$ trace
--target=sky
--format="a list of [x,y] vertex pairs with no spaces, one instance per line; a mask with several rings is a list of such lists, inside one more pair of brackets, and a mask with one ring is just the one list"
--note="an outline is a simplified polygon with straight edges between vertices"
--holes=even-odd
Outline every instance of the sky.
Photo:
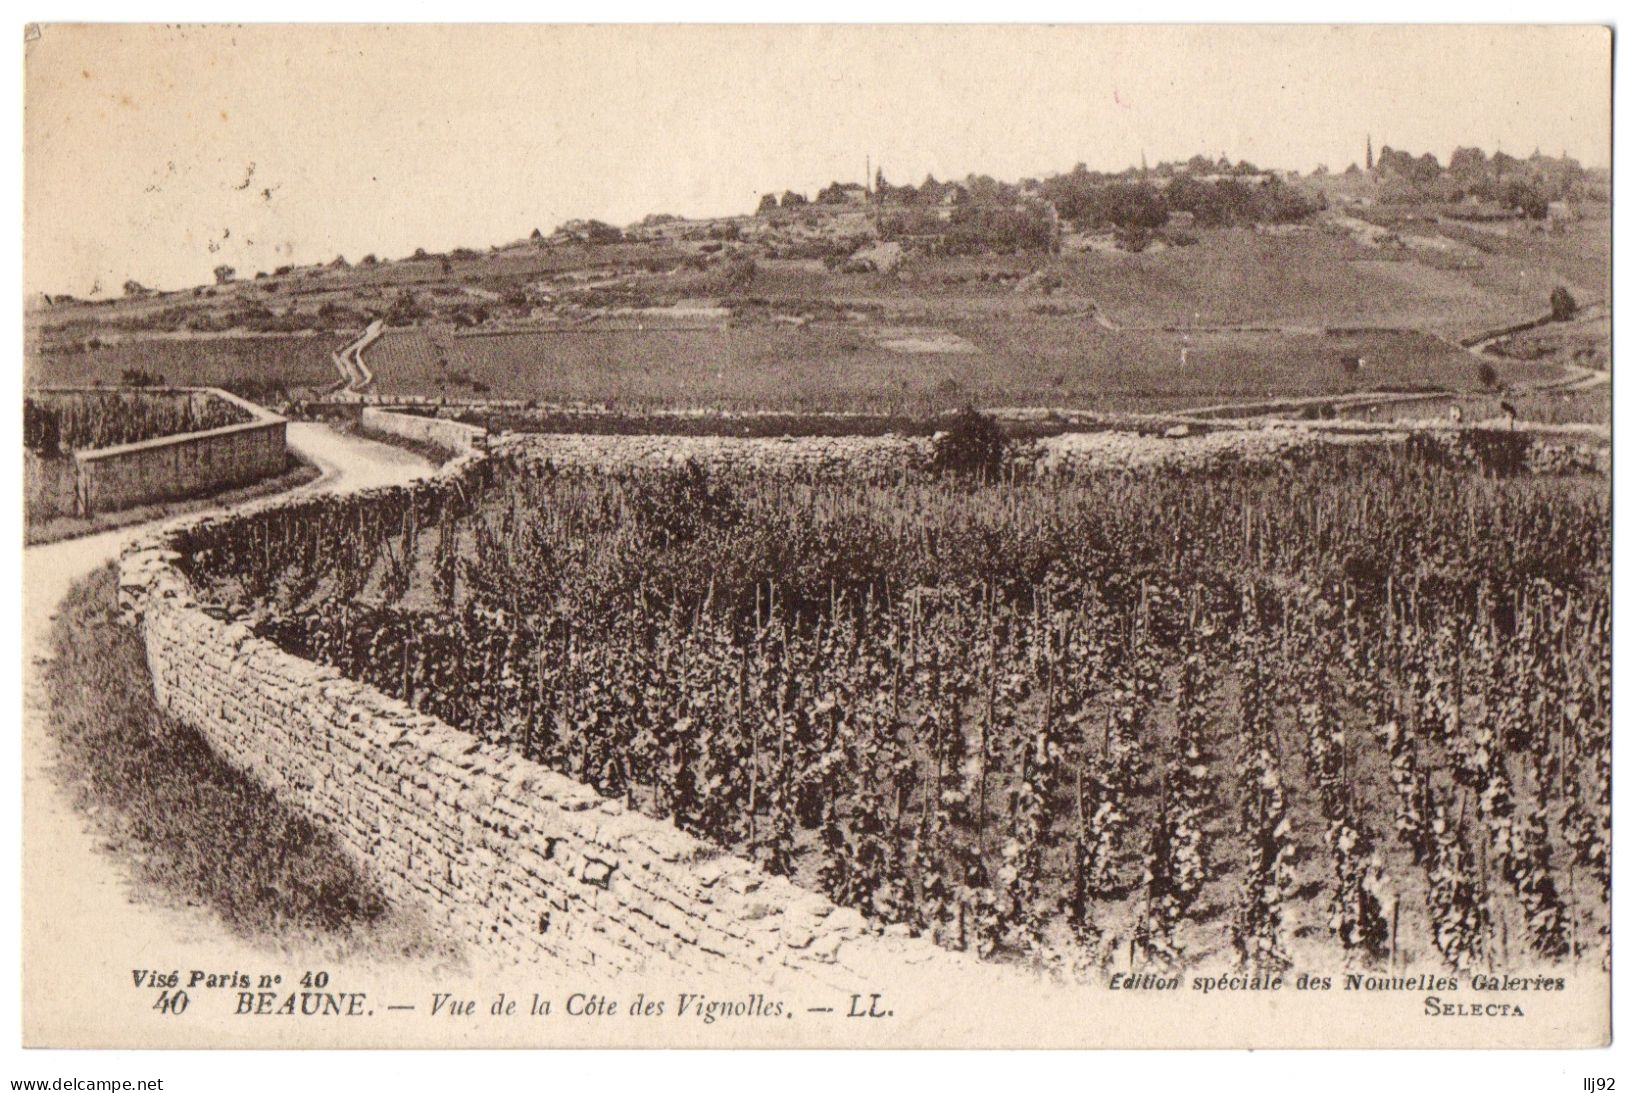
[[833,180],[862,181],[867,155],[895,183],[986,174],[1009,180],[1066,170],[1079,161],[1101,170],[1221,152],[1268,168],[1341,170],[1373,142],[1445,159],[1460,144],[1518,155],[1567,152],[1589,167],[1610,162],[1610,38],[1603,27],[489,27],[175,27],[46,25],[25,48],[24,271],[27,291],[116,294],[127,278],[165,289],[206,282],[222,263],[244,276],[279,265],[504,243],[576,216],[626,223],[655,211],[698,216],[751,212],[763,191],[815,190]]

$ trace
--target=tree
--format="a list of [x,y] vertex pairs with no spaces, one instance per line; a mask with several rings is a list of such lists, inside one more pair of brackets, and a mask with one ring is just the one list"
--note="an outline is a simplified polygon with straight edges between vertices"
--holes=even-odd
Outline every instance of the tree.
[[[533,230],[529,237],[531,241],[537,243],[541,242],[544,238],[539,227],[533,229]],[[419,248],[418,254],[422,254],[422,249]]]
[[1103,204],[1107,220],[1118,227],[1148,229],[1155,229],[1167,223],[1169,212],[1167,202],[1156,188],[1146,183],[1110,185],[1104,188]]
[[1381,176],[1411,181],[1416,160],[1407,152],[1384,146],[1377,161],[1377,171]]
[[1449,172],[1461,180],[1469,182],[1485,176],[1490,172],[1489,158],[1479,147],[1457,147],[1452,154],[1449,163]]
[[1001,467],[1006,437],[996,420],[968,406],[949,420],[947,428],[939,440],[933,466],[940,475],[985,482],[995,477]]
[[805,195],[791,190],[786,190],[779,199],[780,208],[792,208],[808,205],[808,200]]
[[1564,287],[1560,285],[1554,289],[1550,297],[1553,320],[1561,322],[1570,321],[1575,318],[1578,312],[1578,305],[1570,292]]
[[124,282],[123,288],[123,292],[126,297],[143,297],[151,294],[151,291],[137,281],[132,279]]
[[235,268],[229,265],[222,264],[213,270],[213,274],[217,285],[224,285],[232,282],[236,274]]
[[1011,187],[994,179],[990,176],[970,174],[966,177],[963,186],[968,199],[971,203],[984,204],[1005,203],[1015,199],[1016,194]]
[[1515,179],[1507,184],[1502,195],[1501,202],[1506,208],[1512,209],[1531,219],[1545,219],[1548,211],[1547,200],[1537,187],[1521,179]]
[[764,193],[759,202],[757,210],[757,215],[761,215],[775,210],[780,206],[777,197],[772,193]]
[[847,199],[846,191],[838,181],[832,181],[828,186],[819,191],[816,197],[816,203],[822,205],[837,205],[846,203]]
[[618,243],[623,241],[624,235],[620,228],[596,219],[589,219],[586,223],[586,241],[591,244]]
[[1478,376],[1480,384],[1487,389],[1496,389],[1499,379],[1496,369],[1489,362],[1485,361],[1479,365]]
[[[1148,183],[1110,183],[1103,185],[1091,185],[1072,178],[1053,180],[1056,184],[1049,191],[1059,217],[1087,226],[1154,229],[1166,223],[1170,203],[1155,186]],[[1178,178],[1169,186],[1170,194],[1181,184]]]
[[1255,218],[1274,223],[1284,223],[1301,221],[1311,216],[1317,209],[1318,205],[1300,190],[1282,183],[1277,176],[1270,176],[1262,185],[1255,187],[1249,198]]

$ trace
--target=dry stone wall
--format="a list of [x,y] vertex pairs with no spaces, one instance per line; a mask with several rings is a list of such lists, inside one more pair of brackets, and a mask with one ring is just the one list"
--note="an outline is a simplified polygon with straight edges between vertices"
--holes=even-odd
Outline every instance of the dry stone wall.
[[[246,506],[230,517],[195,517],[133,546],[121,561],[120,597],[126,618],[140,626],[159,705],[202,734],[219,754],[325,824],[393,898],[421,906],[453,937],[477,943],[514,962],[559,962],[608,970],[667,968],[752,976],[774,984],[823,983],[844,988],[870,980],[881,968],[930,962],[944,970],[973,965],[922,940],[873,934],[860,915],[758,867],[499,746],[490,745],[325,667],[292,656],[240,624],[218,618],[199,603],[173,549],[189,526],[238,519],[285,502],[275,499]],[[447,463],[440,476],[466,476],[488,457],[478,451]]]
[[[666,968],[751,975],[780,985],[821,982],[847,989],[883,980],[888,968],[944,974],[973,989],[1001,971],[893,932],[877,934],[861,916],[660,821],[638,814],[595,790],[281,649],[199,604],[177,550],[201,524],[238,521],[294,501],[273,499],[242,507],[229,516],[193,517],[137,544],[121,559],[120,596],[127,618],[140,626],[160,705],[200,732],[220,754],[326,825],[393,898],[424,907],[452,937],[477,943],[514,962],[553,962],[611,970]],[[522,436],[492,441],[486,453],[474,432],[456,432],[467,451],[417,490],[458,482],[476,486],[490,459],[610,468],[670,464],[687,460],[820,470],[853,460],[878,471],[929,458],[930,442],[891,438],[803,441]],[[1174,451],[1223,459],[1236,437],[1143,439],[1104,435],[1038,444],[1039,460],[1057,469],[1167,462]],[[1285,432],[1248,437],[1249,453],[1279,458],[1305,439]],[[356,494],[357,505],[399,498],[393,487]]]
[[639,468],[679,467],[692,460],[706,466],[795,475],[799,477],[890,478],[905,470],[920,470],[929,465],[936,451],[936,439],[906,436],[759,438],[645,436],[608,436],[569,434],[537,434],[514,439],[505,448],[529,462],[547,462],[559,467],[582,467],[611,471]]

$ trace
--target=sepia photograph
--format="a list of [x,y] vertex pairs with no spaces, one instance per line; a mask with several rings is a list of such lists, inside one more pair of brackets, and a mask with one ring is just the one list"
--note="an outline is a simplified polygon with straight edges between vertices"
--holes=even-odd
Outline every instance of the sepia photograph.
[[1611,1043],[1612,31],[1608,26],[42,25],[23,33],[21,1032],[26,1047],[1595,1048]]

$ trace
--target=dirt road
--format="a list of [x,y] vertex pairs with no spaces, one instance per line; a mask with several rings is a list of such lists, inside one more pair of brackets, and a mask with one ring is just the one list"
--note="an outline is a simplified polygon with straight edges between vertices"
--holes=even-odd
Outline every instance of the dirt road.
[[[42,666],[50,654],[50,628],[59,605],[73,584],[116,557],[127,541],[153,528],[149,523],[24,550],[23,630],[24,680],[23,782],[23,963],[25,1039],[29,1044],[98,1041],[93,1015],[107,1011],[110,992],[116,992],[123,1013],[134,967],[228,970],[261,965],[273,950],[257,948],[229,934],[207,908],[175,908],[137,901],[127,869],[103,851],[87,819],[78,813],[53,777],[54,748],[44,722]],[[335,492],[408,481],[432,472],[432,464],[402,449],[345,435],[319,424],[291,423],[289,445],[320,468],[324,474],[296,492]]]
[[361,351],[370,345],[382,335],[383,320],[374,320],[356,340],[333,354],[333,359],[343,377],[340,386],[342,391],[334,393],[353,394],[361,392],[372,385],[373,375],[361,356]]

